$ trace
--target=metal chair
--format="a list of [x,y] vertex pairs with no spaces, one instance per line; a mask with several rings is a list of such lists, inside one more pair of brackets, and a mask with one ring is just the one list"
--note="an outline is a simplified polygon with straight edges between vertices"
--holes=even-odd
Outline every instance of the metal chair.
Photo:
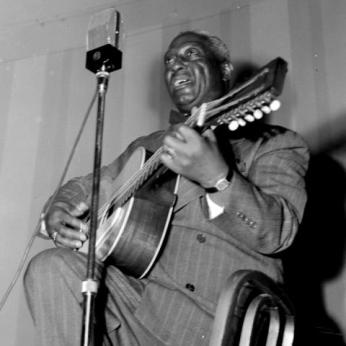
[[266,275],[260,272],[251,270],[242,270],[237,272],[229,278],[224,289],[221,293],[218,303],[209,346],[292,346],[294,337],[295,323],[293,308],[289,299],[281,287]]

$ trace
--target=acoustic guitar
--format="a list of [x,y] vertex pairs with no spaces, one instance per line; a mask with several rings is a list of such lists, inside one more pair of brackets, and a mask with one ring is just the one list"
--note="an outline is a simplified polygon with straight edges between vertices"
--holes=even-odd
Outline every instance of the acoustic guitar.
[[[164,149],[161,147],[149,157],[145,149],[140,147],[131,156],[116,180],[112,188],[113,194],[109,201],[100,207],[98,214],[98,227],[96,233],[95,255],[99,260],[110,262],[128,274],[141,279],[146,276],[153,266],[163,248],[169,228],[179,182],[179,176],[169,170],[160,163],[160,155]],[[226,124],[232,131],[248,122],[262,118],[263,114],[268,114],[280,108],[280,101],[276,98],[281,94],[287,69],[287,64],[283,59],[278,57],[264,66],[252,77],[245,82],[233,89],[223,97],[204,104],[194,110],[184,124],[194,128],[203,115],[204,121],[200,131]],[[79,251],[85,252],[89,251],[87,241]]]

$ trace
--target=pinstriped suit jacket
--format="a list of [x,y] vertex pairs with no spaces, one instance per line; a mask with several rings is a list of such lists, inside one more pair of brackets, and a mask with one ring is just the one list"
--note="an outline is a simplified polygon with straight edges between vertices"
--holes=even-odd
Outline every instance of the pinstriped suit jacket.
[[[235,138],[225,138],[229,147],[226,153],[236,165],[231,184],[227,191],[229,198],[223,213],[214,219],[209,218],[204,189],[182,177],[178,194],[178,199],[172,220],[167,242],[161,256],[145,280],[146,286],[142,299],[135,314],[147,329],[168,345],[207,345],[218,296],[227,278],[234,272],[240,269],[258,269],[278,281],[282,280],[282,268],[278,253],[289,246],[293,241],[301,221],[306,200],[304,177],[308,166],[309,154],[305,142],[295,133],[280,127],[265,125],[259,125],[254,131],[249,130],[242,136]],[[109,184],[117,176],[127,159],[138,146],[142,146],[154,152],[160,145],[165,132],[160,131],[136,140],[111,164],[102,168],[102,177],[100,191],[100,201],[108,199]],[[62,190],[56,199],[79,201],[88,199],[91,191],[91,176],[71,180]]]

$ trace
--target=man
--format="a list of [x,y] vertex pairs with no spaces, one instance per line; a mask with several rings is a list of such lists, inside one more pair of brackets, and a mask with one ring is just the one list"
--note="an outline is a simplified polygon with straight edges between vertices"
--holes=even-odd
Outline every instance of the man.
[[[100,191],[100,200],[109,198],[108,183],[117,176],[133,151],[140,145],[153,152],[163,145],[162,163],[172,171],[181,175],[178,197],[171,220],[168,237],[160,256],[147,276],[141,280],[125,274],[113,265],[104,267],[99,263],[97,269],[102,288],[99,294],[98,308],[104,311],[105,338],[110,345],[207,345],[219,294],[227,278],[238,269],[257,269],[278,281],[282,280],[282,268],[278,254],[292,243],[301,220],[306,200],[304,179],[309,157],[307,147],[298,135],[286,129],[267,125],[251,124],[236,134],[219,127],[213,132],[209,130],[202,134],[182,123],[173,125],[168,132],[160,131],[134,141],[113,163],[103,168]],[[86,224],[78,217],[87,211],[91,192],[91,175],[69,181],[61,190],[45,216],[47,231],[57,247],[41,253],[32,260],[25,275],[25,286],[28,302],[42,345],[78,345],[82,318],[80,285],[84,279],[86,259],[80,252],[71,250],[80,248],[86,239]],[[184,32],[177,36],[170,45],[164,59],[166,84],[170,95],[179,112],[187,116],[193,108],[224,95],[228,89],[232,68],[228,51],[222,41],[207,34],[196,32]]]

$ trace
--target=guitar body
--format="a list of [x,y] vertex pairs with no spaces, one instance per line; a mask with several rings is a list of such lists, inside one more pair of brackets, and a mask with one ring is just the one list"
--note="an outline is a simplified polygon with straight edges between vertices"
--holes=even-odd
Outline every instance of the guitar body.
[[[176,199],[176,192],[179,180],[176,174],[168,171],[163,174],[160,170],[146,181],[124,204],[120,204],[116,197],[104,206],[101,206],[103,210],[99,218],[99,224],[96,235],[95,255],[98,259],[114,265],[128,274],[140,278],[144,277],[150,270],[158,257],[166,236],[169,226],[174,204]],[[112,188],[115,193],[126,185],[130,178],[140,171],[148,157],[148,153],[140,146],[131,156],[116,180]],[[88,244],[84,243],[81,252],[88,252]]]

